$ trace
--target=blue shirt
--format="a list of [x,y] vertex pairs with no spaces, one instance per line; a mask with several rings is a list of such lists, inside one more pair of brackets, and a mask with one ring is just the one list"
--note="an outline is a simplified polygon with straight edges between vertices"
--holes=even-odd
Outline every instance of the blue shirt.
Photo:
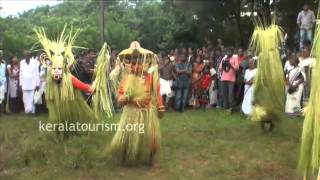
[[[183,63],[177,64],[175,66],[176,70],[185,70],[192,71],[192,67],[190,63],[186,62],[187,63]],[[190,76],[190,74],[182,73],[180,74],[178,74],[177,78],[181,80],[189,80]]]
[[3,92],[6,92],[6,65],[3,63],[1,63],[0,66],[0,86],[4,86],[5,91]]

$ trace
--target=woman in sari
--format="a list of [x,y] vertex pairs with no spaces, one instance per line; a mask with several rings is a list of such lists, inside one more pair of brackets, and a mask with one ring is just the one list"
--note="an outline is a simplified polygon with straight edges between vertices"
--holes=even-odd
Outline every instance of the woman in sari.
[[10,64],[7,66],[8,82],[9,83],[8,85],[9,101],[10,111],[15,112],[19,112],[22,108],[22,100],[20,95],[19,97],[19,77],[20,65],[18,60],[16,56],[12,56]]
[[288,84],[286,100],[285,112],[290,115],[298,115],[301,109],[301,100],[304,87],[303,83],[305,82],[305,78],[306,78],[305,74],[302,68],[298,66],[299,62],[299,60],[294,54],[290,60],[290,65],[294,67],[287,73],[286,77]]
[[251,115],[252,111],[253,94],[254,90],[253,84],[254,78],[256,74],[257,68],[256,70],[256,66],[255,59],[254,61],[252,57],[250,60],[249,58],[249,68],[245,71],[244,80],[245,86],[244,93],[244,97],[242,105],[242,112],[246,115]]

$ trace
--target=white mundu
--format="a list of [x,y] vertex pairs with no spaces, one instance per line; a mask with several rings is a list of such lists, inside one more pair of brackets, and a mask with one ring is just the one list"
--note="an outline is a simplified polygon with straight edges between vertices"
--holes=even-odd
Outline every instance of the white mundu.
[[26,115],[27,114],[31,113],[33,114],[35,113],[34,96],[36,87],[40,85],[39,63],[38,61],[34,59],[30,59],[29,63],[26,63],[26,60],[22,60],[20,63],[20,85],[23,91],[23,101]]

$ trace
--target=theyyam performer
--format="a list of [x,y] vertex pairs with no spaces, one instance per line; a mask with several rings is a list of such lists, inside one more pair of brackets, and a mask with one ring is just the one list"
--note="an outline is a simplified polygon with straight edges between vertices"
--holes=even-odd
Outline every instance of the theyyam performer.
[[[106,43],[104,45],[99,54],[97,61],[96,76],[92,86],[83,83],[71,74],[70,69],[74,64],[75,60],[73,50],[75,47],[73,44],[79,33],[79,30],[74,32],[71,29],[69,33],[65,33],[66,27],[65,26],[59,37],[51,40],[47,37],[43,28],[39,28],[35,29],[38,40],[42,46],[44,53],[41,55],[40,60],[43,65],[47,67],[48,72],[47,77],[46,98],[47,106],[49,113],[49,122],[54,123],[82,123],[97,122],[98,120],[97,112],[106,111],[112,112],[112,108],[108,108],[106,104],[110,104],[108,95],[106,95],[107,86],[106,75],[106,65],[110,59]],[[97,102],[93,102],[95,108],[92,108],[87,104],[80,91],[94,93],[93,99]],[[62,129],[62,135],[69,135],[69,133],[75,133]],[[101,97],[105,98],[102,101]]]
[[280,58],[279,48],[281,43],[283,39],[283,33],[282,28],[275,24],[275,19],[273,19],[271,25],[266,25],[266,23],[258,19],[256,22],[256,26],[252,36],[250,45],[249,49],[253,51],[258,53],[257,70],[253,83],[254,89],[253,105],[252,120],[261,122],[262,128],[265,130],[270,131],[274,128],[276,123],[281,119],[284,110],[285,88],[284,79],[283,74],[284,74]]
[[[127,165],[139,163],[149,163],[153,166],[156,153],[160,146],[160,127],[158,118],[162,117],[165,110],[160,93],[158,66],[157,57],[152,51],[142,48],[138,42],[135,41],[131,43],[129,48],[124,50],[119,53],[117,60],[118,65],[111,73],[111,78],[118,87],[117,100],[120,105],[123,106],[123,110],[117,131],[114,136],[110,145],[107,149],[110,154],[120,162]],[[130,126],[135,128],[127,128]]]

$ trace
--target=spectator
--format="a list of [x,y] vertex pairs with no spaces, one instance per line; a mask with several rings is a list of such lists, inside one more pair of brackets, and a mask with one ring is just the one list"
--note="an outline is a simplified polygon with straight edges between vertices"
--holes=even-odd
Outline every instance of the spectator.
[[199,105],[200,105],[198,100],[199,96],[200,87],[201,83],[202,73],[204,66],[204,64],[200,56],[198,56],[197,55],[196,60],[193,64],[192,73],[192,77],[191,81],[192,87],[191,91],[192,96],[190,99],[191,103],[189,104],[191,105],[195,108],[199,107]]
[[211,82],[209,89],[209,107],[215,106],[217,103],[217,90],[216,86],[217,82],[216,79],[217,73],[215,69],[214,63],[212,62],[210,66],[210,70]]
[[[91,49],[87,51],[81,59],[79,59],[78,63],[78,68],[80,71],[78,75],[79,75],[79,80],[87,84],[92,84],[93,76],[95,67],[96,59],[96,54],[94,50],[92,49]],[[83,95],[85,99],[86,99],[88,104],[91,104],[91,93],[85,92],[83,92]]]
[[35,90],[39,89],[40,82],[39,67],[39,63],[36,59],[31,59],[31,55],[30,52],[26,51],[24,53],[25,60],[24,58],[20,63],[20,69],[19,80],[20,84],[19,84],[22,90],[23,96],[23,100],[25,112],[27,114],[34,114],[35,112],[34,98]]
[[241,64],[245,59],[245,54],[242,48],[239,48],[238,51],[238,64]]
[[214,65],[216,72],[217,76],[216,77],[216,88],[218,93],[217,98],[217,106],[215,107],[219,108],[223,107],[223,95],[222,86],[221,75],[221,71],[219,67],[220,64],[225,55],[223,51],[218,48],[217,48],[215,52]]
[[180,112],[183,112],[185,109],[186,103],[187,103],[189,87],[190,85],[190,78],[192,71],[192,67],[190,63],[188,63],[186,58],[184,54],[180,54],[178,60],[179,61],[175,66],[175,71],[177,75],[176,84],[175,104],[175,109]]
[[201,84],[200,84],[198,96],[200,107],[205,108],[206,108],[210,101],[210,95],[209,93],[212,81],[211,75],[210,72],[210,66],[206,65],[203,69],[203,77],[201,79]]
[[222,49],[224,48],[224,46],[221,39],[219,37],[217,40],[217,48]]
[[232,112],[234,104],[234,90],[236,78],[236,71],[238,71],[239,67],[237,56],[233,56],[232,53],[233,53],[232,49],[227,50],[227,54],[226,58],[223,59],[219,67],[222,73],[221,78],[222,83],[223,99],[223,105],[226,110],[227,108],[229,112]]
[[191,47],[189,47],[188,50],[188,62],[192,64],[194,61],[194,56],[193,51]]
[[240,66],[244,64],[245,62],[245,57],[246,59],[245,53],[242,48],[239,48],[237,54],[238,62],[239,66],[239,70],[236,72],[236,76],[235,93],[235,105],[241,105],[241,104],[243,100],[244,94],[243,95],[245,83],[244,82],[244,76],[246,68],[247,67]]
[[6,65],[4,60],[3,59],[3,52],[1,49],[0,54],[0,112],[3,111],[4,111],[6,95],[7,86],[6,79]]
[[301,108],[301,99],[303,91],[303,83],[305,80],[305,75],[302,68],[298,66],[299,61],[297,57],[294,54],[290,60],[290,64],[293,68],[286,74],[288,74],[286,78],[287,78],[288,86],[287,92],[286,103],[285,112],[290,115],[296,115],[300,112]]
[[302,11],[298,14],[297,21],[297,23],[300,29],[300,46],[301,50],[303,47],[303,43],[305,40],[312,41],[312,30],[316,20],[315,17],[314,13],[310,8],[308,4],[305,4]]
[[201,59],[203,56],[203,50],[201,49],[197,49],[197,53],[196,56],[199,56]]
[[246,71],[245,69],[244,80],[245,85],[244,92],[244,97],[242,105],[242,112],[246,115],[250,115],[252,111],[253,95],[254,90],[253,83],[254,78],[257,70],[256,69],[256,64],[252,57],[250,57],[249,61],[248,59],[249,65],[249,67]]
[[285,75],[289,75],[287,74],[295,67],[291,65],[292,63],[291,62],[294,55],[294,53],[290,53],[287,57],[287,59],[284,66],[284,71]]
[[188,52],[186,48],[181,48],[182,53],[186,55],[187,55]]
[[45,94],[46,85],[47,69],[44,65],[40,63],[40,57],[41,53],[38,53],[36,59],[39,63],[40,64],[39,69],[40,81],[39,90],[35,92],[35,101],[34,103],[39,106],[37,106],[37,112],[46,112],[45,98],[44,94]]
[[89,49],[81,60],[80,58],[80,64],[81,74],[82,72],[80,80],[85,83],[88,84],[92,84],[92,79],[94,71],[96,58],[96,54],[94,50],[90,49],[90,51]]
[[210,63],[210,54],[208,52],[204,54],[203,57],[203,62],[205,65],[209,65]]
[[306,78],[304,82],[303,99],[304,104],[306,104],[308,101],[311,85],[310,87],[311,78],[312,68],[314,64],[315,59],[311,58],[310,55],[310,49],[306,47],[304,47],[302,53],[300,58],[299,56],[299,67],[301,67],[306,75]]
[[168,108],[169,99],[173,96],[173,93],[171,89],[173,84],[174,74],[174,66],[173,62],[171,62],[168,56],[164,56],[162,53],[160,56],[159,68],[160,78],[160,93],[162,96],[165,103],[166,108]]
[[22,108],[22,104],[21,97],[19,91],[19,78],[20,68],[17,56],[12,56],[11,59],[10,63],[7,67],[8,80],[8,90],[9,96],[8,94],[9,99],[9,103],[10,111],[16,113],[20,112]]

